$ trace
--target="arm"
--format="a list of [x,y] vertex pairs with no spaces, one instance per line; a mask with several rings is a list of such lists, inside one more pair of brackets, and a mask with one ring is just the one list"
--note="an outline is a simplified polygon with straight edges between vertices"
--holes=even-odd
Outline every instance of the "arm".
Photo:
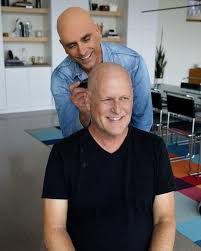
[[86,128],[89,125],[91,116],[90,115],[86,106],[86,92],[87,92],[85,88],[76,88],[78,87],[80,83],[79,82],[77,83],[71,84],[70,88],[71,92],[71,99],[75,106],[78,108],[79,112],[79,118],[82,125],[82,126]]
[[143,57],[139,57],[138,68],[133,67],[134,69],[131,75],[133,86],[133,92],[134,102],[132,116],[131,125],[142,130],[149,131],[150,131],[152,125],[153,119],[153,113],[151,97],[151,85],[148,71],[146,66],[142,58]]
[[158,194],[155,198],[153,209],[154,224],[154,228],[152,236],[152,238],[150,246],[149,251],[172,251],[173,249],[175,237],[175,229],[176,225],[175,220],[174,199],[174,194],[175,193],[171,192],[163,194],[159,195]]
[[55,199],[44,199],[43,205],[44,205],[43,209],[44,213],[44,237],[46,248],[50,251],[75,251],[75,249],[69,236],[66,230],[66,220],[67,216],[68,202],[67,200]]
[[81,124],[79,116],[79,112],[76,106],[72,103],[71,98],[71,92],[69,86],[72,81],[71,79],[66,78],[66,76],[61,75],[61,72],[55,71],[54,71],[51,78],[51,91],[54,98],[55,103],[59,120],[59,122],[63,135],[66,137],[79,130],[82,128],[82,124]]

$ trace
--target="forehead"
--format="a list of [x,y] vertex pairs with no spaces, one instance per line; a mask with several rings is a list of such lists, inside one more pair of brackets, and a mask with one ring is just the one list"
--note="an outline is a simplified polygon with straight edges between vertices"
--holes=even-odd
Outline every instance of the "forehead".
[[62,30],[60,32],[60,36],[61,40],[65,42],[78,41],[86,35],[89,34],[93,34],[95,31],[95,25],[89,22],[82,22],[84,23],[78,22],[76,22],[71,25],[70,23],[69,23],[63,26]]
[[97,94],[103,96],[107,95],[111,96],[122,95],[130,95],[132,90],[130,79],[126,73],[124,72],[111,72],[113,73],[103,74],[101,77],[101,73],[97,82],[96,89]]

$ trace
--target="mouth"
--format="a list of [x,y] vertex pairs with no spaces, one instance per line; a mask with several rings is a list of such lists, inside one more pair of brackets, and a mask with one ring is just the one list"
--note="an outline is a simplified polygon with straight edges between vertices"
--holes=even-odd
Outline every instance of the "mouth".
[[117,122],[123,119],[124,116],[117,116],[113,117],[108,117],[106,118],[112,122]]
[[91,59],[91,57],[93,53],[93,51],[84,56],[83,57],[79,57],[79,60],[84,64],[88,63]]

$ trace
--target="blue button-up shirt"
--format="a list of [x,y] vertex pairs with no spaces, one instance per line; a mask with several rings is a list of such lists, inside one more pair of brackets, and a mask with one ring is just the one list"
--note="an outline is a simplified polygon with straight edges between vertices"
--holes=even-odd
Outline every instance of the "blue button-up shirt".
[[[152,113],[151,90],[149,75],[145,64],[141,56],[136,52],[122,45],[118,45],[110,43],[101,43],[102,50],[103,62],[110,62],[122,65],[128,72],[131,78],[133,87],[133,108],[131,121],[131,125],[142,130],[149,131],[152,125]],[[63,135],[66,137],[79,130],[83,127],[79,119],[79,111],[75,105],[71,102],[71,94],[69,86],[74,82],[83,80],[87,77],[87,73],[74,61],[70,57],[66,57],[56,68],[53,73],[51,79],[51,90],[54,98],[59,120]]]

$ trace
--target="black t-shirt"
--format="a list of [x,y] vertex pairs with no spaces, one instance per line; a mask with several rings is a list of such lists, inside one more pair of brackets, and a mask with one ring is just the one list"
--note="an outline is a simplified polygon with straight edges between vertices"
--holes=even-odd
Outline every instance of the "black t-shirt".
[[124,141],[118,150],[111,154],[107,152],[99,146],[87,130],[84,129],[63,140],[54,146],[50,155],[46,171],[42,197],[56,199],[68,199],[67,230],[74,244],[76,251],[138,251],[144,251],[148,249],[153,229],[153,207],[154,197],[159,194],[166,193],[174,190],[174,182],[166,148],[162,140],[155,135],[133,128],[129,128],[128,134]]

